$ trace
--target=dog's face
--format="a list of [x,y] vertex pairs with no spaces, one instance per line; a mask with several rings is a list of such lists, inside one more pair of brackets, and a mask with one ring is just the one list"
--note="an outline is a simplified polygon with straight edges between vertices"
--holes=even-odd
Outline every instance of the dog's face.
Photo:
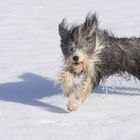
[[96,16],[95,14],[93,15],[89,15],[87,16],[85,21],[84,24],[77,26],[68,27],[67,22],[66,24],[65,18],[59,25],[59,34],[61,38],[61,46],[60,44],[65,60],[65,64],[68,65],[71,69],[71,71],[77,74],[80,74],[84,69],[88,60],[92,57],[96,43],[96,32],[98,25],[98,21]]

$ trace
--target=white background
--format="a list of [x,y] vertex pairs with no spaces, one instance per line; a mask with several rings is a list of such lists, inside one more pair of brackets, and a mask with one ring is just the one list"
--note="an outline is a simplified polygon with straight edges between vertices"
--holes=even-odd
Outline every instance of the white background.
[[59,45],[58,25],[61,21],[63,17],[67,17],[69,22],[81,23],[84,21],[86,14],[90,11],[96,11],[99,17],[100,27],[110,30],[117,36],[124,36],[128,37],[133,36],[140,36],[140,0],[134,0],[74,0],[0,0],[0,139],[3,140],[140,140],[140,82],[132,78],[129,80],[114,76],[108,79],[103,83],[100,84],[87,99],[83,105],[75,112],[69,113],[66,109],[66,104],[67,100],[62,96],[61,91],[58,86],[54,87],[55,80],[62,64],[63,57]]

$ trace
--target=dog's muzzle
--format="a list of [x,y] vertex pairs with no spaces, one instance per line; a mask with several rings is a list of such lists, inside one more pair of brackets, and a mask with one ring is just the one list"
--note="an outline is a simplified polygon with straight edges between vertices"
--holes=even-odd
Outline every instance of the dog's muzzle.
[[79,58],[78,56],[73,56],[73,62],[74,66],[77,66],[81,63],[78,62]]

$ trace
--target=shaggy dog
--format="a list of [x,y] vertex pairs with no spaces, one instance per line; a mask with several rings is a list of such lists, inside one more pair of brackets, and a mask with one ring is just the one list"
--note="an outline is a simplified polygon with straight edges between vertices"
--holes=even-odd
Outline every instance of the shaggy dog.
[[[69,26],[64,19],[62,21],[59,25],[59,34],[61,38],[61,45],[62,52],[64,56],[64,66],[59,78],[63,88],[64,96],[68,97],[69,101],[67,107],[69,111],[75,111],[85,99],[91,92],[91,90],[95,88],[99,84],[101,80],[110,76],[117,73],[120,74],[127,72],[140,80],[140,38],[133,37],[129,38],[120,38],[116,37],[111,33],[106,30],[100,29],[98,25],[98,20],[96,14],[91,14],[91,13],[87,15],[84,23],[80,25],[75,25]],[[80,76],[80,81],[76,83],[74,79]]]

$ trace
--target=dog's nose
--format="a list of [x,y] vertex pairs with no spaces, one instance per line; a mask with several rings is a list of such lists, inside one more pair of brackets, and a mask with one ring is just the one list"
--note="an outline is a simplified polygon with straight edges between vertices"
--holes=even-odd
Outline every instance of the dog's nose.
[[79,57],[77,56],[73,56],[73,60],[76,61],[80,60],[79,59]]

